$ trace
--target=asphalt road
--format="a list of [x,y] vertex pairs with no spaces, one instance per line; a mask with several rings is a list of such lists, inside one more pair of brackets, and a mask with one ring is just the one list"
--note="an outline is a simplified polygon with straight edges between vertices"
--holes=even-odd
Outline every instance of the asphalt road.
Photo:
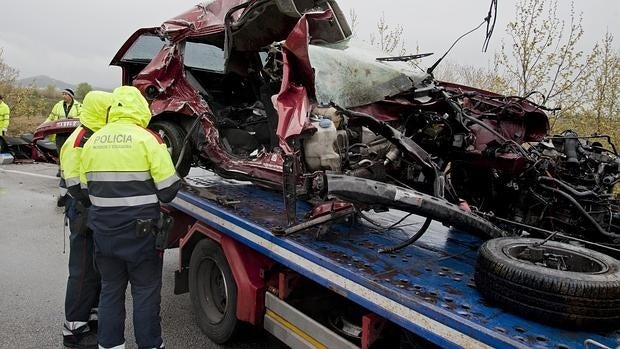
[[[55,176],[57,166],[49,164],[29,164],[25,165],[0,165],[0,348],[62,348],[62,326],[64,319],[64,295],[68,271],[68,253],[63,252],[65,240],[68,248],[68,228],[66,238],[63,234],[63,211],[55,206],[58,193],[58,180]],[[162,300],[162,325],[167,348],[268,348],[270,341],[264,333],[245,333],[243,338],[228,346],[216,345],[203,335],[195,323],[190,299],[188,294],[178,296],[173,294],[174,271],[178,261],[177,250],[166,251],[164,262]],[[131,316],[131,296],[128,292],[127,301],[126,339],[128,348],[137,348],[133,339],[133,326]]]

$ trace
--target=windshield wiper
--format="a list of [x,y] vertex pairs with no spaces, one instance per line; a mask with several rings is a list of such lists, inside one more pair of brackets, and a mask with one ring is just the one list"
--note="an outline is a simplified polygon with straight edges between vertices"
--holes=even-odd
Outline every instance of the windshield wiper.
[[376,61],[383,62],[395,61],[399,61],[404,62],[418,59],[433,55],[433,53],[420,53],[422,54],[408,55],[400,56],[386,57],[376,58]]

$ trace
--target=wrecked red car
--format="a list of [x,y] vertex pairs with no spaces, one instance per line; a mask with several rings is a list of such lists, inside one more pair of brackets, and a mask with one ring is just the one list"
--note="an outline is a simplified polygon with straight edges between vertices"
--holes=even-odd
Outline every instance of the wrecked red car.
[[59,163],[59,151],[55,142],[47,139],[48,135],[55,134],[61,137],[67,137],[76,128],[81,124],[78,118],[67,118],[41,124],[37,128],[33,134],[29,133],[23,134],[17,137],[0,136],[0,153],[4,153],[11,154],[13,162],[18,163],[44,162],[55,163]]
[[[326,197],[327,192],[363,206],[376,206],[379,201],[392,208],[395,200],[384,193],[360,193],[334,189],[343,177],[331,177],[331,185],[326,185],[325,173],[377,181],[415,190],[507,220],[494,222],[515,235],[525,229],[542,236],[555,231],[616,246],[619,236],[618,200],[610,194],[620,180],[618,153],[596,140],[591,142],[572,133],[548,138],[549,124],[544,108],[522,97],[498,95],[490,92],[435,80],[431,72],[417,70],[395,58],[382,61],[374,51],[350,43],[351,29],[335,1],[266,0],[262,1],[217,1],[198,5],[157,28],[138,29],[121,48],[110,64],[122,67],[124,84],[136,85],[149,100],[154,117],[150,126],[165,139],[182,175],[186,175],[192,163],[202,165],[225,177],[252,181],[289,192],[292,196]],[[499,235],[485,224],[478,229],[487,236]]]
[[[137,86],[148,100],[154,117],[149,127],[159,133],[166,142],[181,175],[187,175],[191,164],[202,166],[228,178],[247,180],[283,191],[289,224],[295,229],[295,199],[302,198],[317,202],[313,218],[325,223],[325,217],[339,218],[338,211],[392,208],[428,217],[422,228],[403,244],[412,243],[425,233],[431,219],[490,238],[527,235],[586,244],[611,254],[618,252],[620,237],[619,200],[611,194],[620,181],[620,161],[614,146],[605,137],[583,138],[571,132],[551,137],[545,108],[521,96],[505,96],[465,86],[435,80],[431,70],[423,71],[405,63],[412,56],[380,58],[380,54],[354,44],[346,19],[334,0],[216,0],[201,4],[157,27],[137,30],[121,48],[110,64],[122,67],[123,83]],[[585,273],[604,273],[606,263],[565,246],[530,239],[516,247],[506,248],[512,260],[574,274],[577,280]],[[572,307],[566,320],[575,318]],[[617,319],[616,309],[610,317]]]

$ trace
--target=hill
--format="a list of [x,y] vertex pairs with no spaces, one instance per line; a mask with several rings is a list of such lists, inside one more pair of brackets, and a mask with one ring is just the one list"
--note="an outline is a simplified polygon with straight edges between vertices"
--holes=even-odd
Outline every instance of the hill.
[[[20,79],[16,81],[18,85],[23,86],[32,86],[43,89],[47,88],[49,86],[55,86],[58,90],[62,90],[68,88],[75,90],[78,84],[73,84],[63,81],[44,75],[39,75],[37,76],[29,77]],[[95,90],[109,91],[111,89],[107,88],[93,87],[94,91]]]
[[62,90],[68,88],[75,89],[77,85],[72,84],[59,80],[50,77],[45,75],[38,75],[40,76],[29,77],[17,80],[17,84],[21,86],[32,86],[40,88],[45,88],[49,86],[54,86],[58,89]]

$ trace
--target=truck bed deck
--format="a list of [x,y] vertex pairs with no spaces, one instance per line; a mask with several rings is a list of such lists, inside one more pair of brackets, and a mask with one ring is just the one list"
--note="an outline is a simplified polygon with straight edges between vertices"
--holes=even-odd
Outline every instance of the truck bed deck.
[[[423,218],[410,216],[394,228],[386,229],[405,216],[403,212],[394,211],[369,215],[380,227],[363,220],[348,224],[334,224],[320,240],[316,238],[316,229],[305,230],[288,237],[276,237],[270,230],[285,225],[283,201],[280,193],[269,191],[250,184],[226,180],[211,174],[186,178],[188,183],[170,205],[212,226],[291,269],[353,301],[383,317],[443,347],[464,347],[468,348],[501,347],[582,348],[589,339],[612,348],[620,345],[620,330],[606,333],[576,331],[560,329],[514,315],[486,302],[476,290],[473,278],[477,250],[482,241],[471,234],[447,228],[434,222],[427,233],[416,243],[395,253],[381,254],[376,251],[380,248],[393,245],[407,238],[422,224]],[[308,203],[299,202],[297,210],[300,221],[311,207]]]

